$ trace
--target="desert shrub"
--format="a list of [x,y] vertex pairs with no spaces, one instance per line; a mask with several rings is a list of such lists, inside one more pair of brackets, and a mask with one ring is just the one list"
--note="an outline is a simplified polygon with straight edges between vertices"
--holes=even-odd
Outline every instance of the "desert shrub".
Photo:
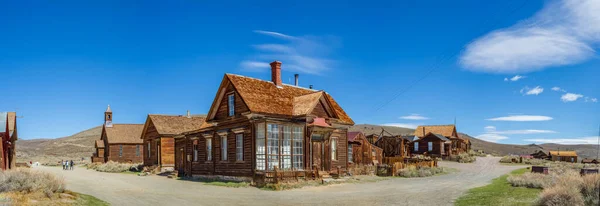
[[510,175],[507,179],[507,180],[512,186],[517,187],[538,188],[542,189],[548,187],[552,185],[552,180],[551,176],[538,173],[524,173],[526,174],[518,175]]
[[584,206],[584,201],[583,197],[579,191],[580,190],[574,190],[570,187],[558,186],[553,187],[549,188],[543,190],[538,199],[537,202],[538,205],[547,206],[562,206],[566,205],[575,206]]
[[450,158],[451,161],[455,161],[461,163],[471,163],[476,161],[476,156],[472,156],[471,154],[467,153],[460,153],[462,154],[455,155],[451,155]]
[[584,199],[585,205],[600,205],[600,196],[599,198],[600,190],[600,174],[589,174],[584,176],[583,177],[583,184],[581,190]]
[[91,163],[86,165],[87,169],[92,169],[100,172],[117,173],[130,171],[134,172],[138,172],[142,169],[140,164],[124,163],[120,163],[112,161],[103,164],[97,163]]
[[533,158],[529,159],[524,158],[523,161],[524,164],[533,165],[543,165],[547,163],[549,161],[541,159],[537,159]]
[[42,192],[49,196],[55,193],[60,193],[64,192],[65,187],[65,183],[63,179],[57,177],[49,173],[40,171],[34,171],[29,169],[25,169],[17,168],[17,169],[0,172],[0,193],[7,192],[25,192],[27,193]]
[[482,157],[486,157],[487,155],[488,154],[472,151],[474,150],[469,150],[468,154],[471,156]]
[[500,159],[500,163],[513,163],[513,160],[518,157],[514,156],[504,156]]
[[360,164],[359,166],[358,164],[349,167],[348,172],[352,175],[375,175],[376,170],[376,166],[372,165],[364,165]]
[[441,167],[425,167],[417,168],[413,166],[408,167],[399,171],[398,170],[397,176],[404,177],[412,178],[417,177],[427,177],[439,174],[441,174],[449,172],[447,168]]

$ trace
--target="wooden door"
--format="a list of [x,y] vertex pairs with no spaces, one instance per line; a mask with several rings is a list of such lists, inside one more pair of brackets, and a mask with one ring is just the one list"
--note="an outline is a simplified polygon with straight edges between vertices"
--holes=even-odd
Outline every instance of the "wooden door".
[[313,165],[310,166],[317,165],[317,168],[320,170],[324,170],[324,151],[323,142],[312,142],[312,161]]

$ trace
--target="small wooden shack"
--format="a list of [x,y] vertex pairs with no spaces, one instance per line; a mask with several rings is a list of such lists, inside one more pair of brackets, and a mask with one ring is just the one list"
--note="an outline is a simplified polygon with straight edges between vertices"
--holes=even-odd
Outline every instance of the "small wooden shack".
[[549,154],[549,158],[551,161],[555,161],[568,162],[574,163],[578,162],[578,156],[576,152],[574,151],[550,151]]
[[12,169],[16,167],[16,159],[15,161],[16,153],[16,141],[18,138],[16,115],[16,112],[0,112],[0,170]]
[[599,164],[599,163],[598,159],[586,158],[585,158],[581,160],[581,163],[586,164]]
[[421,154],[433,157],[441,157],[449,155],[449,151],[447,151],[445,145],[451,141],[443,135],[429,132],[425,135],[417,140],[413,141],[410,148],[411,150],[411,154]]
[[372,165],[376,165],[382,163],[383,149],[380,148],[370,143],[362,132],[348,132],[348,145],[349,143],[348,152],[348,164],[351,165],[357,164]]
[[532,157],[536,159],[548,159],[548,154],[540,150],[537,151],[531,154]]
[[104,157],[104,152],[105,148],[104,143],[102,140],[96,140],[95,143],[95,152],[92,156],[91,159],[92,163],[103,163],[105,162]]
[[375,141],[375,145],[383,149],[383,153],[384,157],[405,157],[409,156],[408,149],[408,148],[410,141],[408,141],[404,138],[401,136],[381,136],[380,138]]
[[413,135],[422,138],[429,133],[438,134],[446,138],[451,141],[446,142],[444,146],[445,154],[448,155],[456,155],[467,152],[471,149],[471,142],[466,138],[460,138],[455,125],[425,125],[423,126],[418,126]]

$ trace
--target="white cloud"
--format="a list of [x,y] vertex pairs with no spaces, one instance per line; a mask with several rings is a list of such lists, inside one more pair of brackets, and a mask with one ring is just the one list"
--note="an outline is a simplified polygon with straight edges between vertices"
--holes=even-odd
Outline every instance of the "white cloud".
[[426,117],[425,117],[418,114],[410,114],[412,115],[404,116],[400,117],[400,119],[413,120],[426,120],[430,118]]
[[509,81],[509,79],[508,78],[504,78],[504,81]]
[[561,100],[564,102],[569,102],[576,101],[578,99],[583,97],[583,95],[579,94],[569,93],[567,93],[561,96]]
[[383,126],[389,126],[400,127],[404,128],[415,129],[420,125],[421,125],[423,124],[419,124],[403,123],[385,123],[387,124],[383,124]]
[[536,88],[532,88],[526,87],[520,90],[520,93],[524,95],[538,95],[542,93],[543,93],[544,89],[542,87],[538,86],[534,87]]
[[562,89],[559,87],[552,87],[551,90],[555,91],[566,92],[566,90]]
[[515,76],[509,79],[507,78],[505,78],[505,81],[508,81],[509,80],[514,82],[519,80],[522,79],[526,78],[526,76],[515,75]]
[[459,59],[459,64],[466,69],[473,71],[497,73],[522,73],[536,71],[551,67],[576,64],[587,60],[595,56],[595,50],[591,47],[600,41],[600,5],[600,1],[594,0],[556,0],[549,3],[532,17],[509,27],[493,31],[469,43]]
[[594,102],[598,102],[597,98],[591,98],[591,101]]
[[267,70],[256,70],[253,64],[248,64],[245,62],[260,62],[261,66],[268,62],[277,60],[282,62],[282,70],[291,71],[302,73],[315,74],[319,75],[333,68],[335,61],[327,58],[339,41],[335,37],[327,36],[322,37],[312,36],[306,36],[298,37],[276,32],[268,31],[256,30],[255,33],[277,38],[284,41],[284,43],[269,43],[253,45],[257,53],[240,63],[240,65],[243,69],[251,71],[269,71]]
[[557,133],[556,131],[548,130],[542,130],[529,129],[525,130],[513,130],[499,131],[495,131],[491,133],[498,134],[536,134],[544,134]]
[[525,139],[524,141],[539,143],[546,143],[565,144],[571,145],[576,144],[597,144],[598,142],[598,136],[594,137],[594,136],[590,137],[572,138],[547,139]]
[[548,121],[553,119],[552,117],[535,115],[508,115],[510,116],[491,118],[485,120],[492,121],[515,121],[519,122],[528,121]]
[[491,142],[497,142],[501,140],[509,139],[509,137],[496,134],[495,134],[487,133],[489,134],[484,134],[476,136],[475,138],[486,141]]
[[492,132],[496,131],[496,127],[494,126],[488,126],[484,127],[484,130],[487,132]]

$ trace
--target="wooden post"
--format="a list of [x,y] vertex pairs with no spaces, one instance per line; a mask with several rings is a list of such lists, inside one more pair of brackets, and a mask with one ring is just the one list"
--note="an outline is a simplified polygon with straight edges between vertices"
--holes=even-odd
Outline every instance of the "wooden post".
[[276,166],[274,166],[274,172],[275,184],[278,184],[279,182],[278,176],[279,176],[278,174],[279,170],[278,172],[278,167]]

